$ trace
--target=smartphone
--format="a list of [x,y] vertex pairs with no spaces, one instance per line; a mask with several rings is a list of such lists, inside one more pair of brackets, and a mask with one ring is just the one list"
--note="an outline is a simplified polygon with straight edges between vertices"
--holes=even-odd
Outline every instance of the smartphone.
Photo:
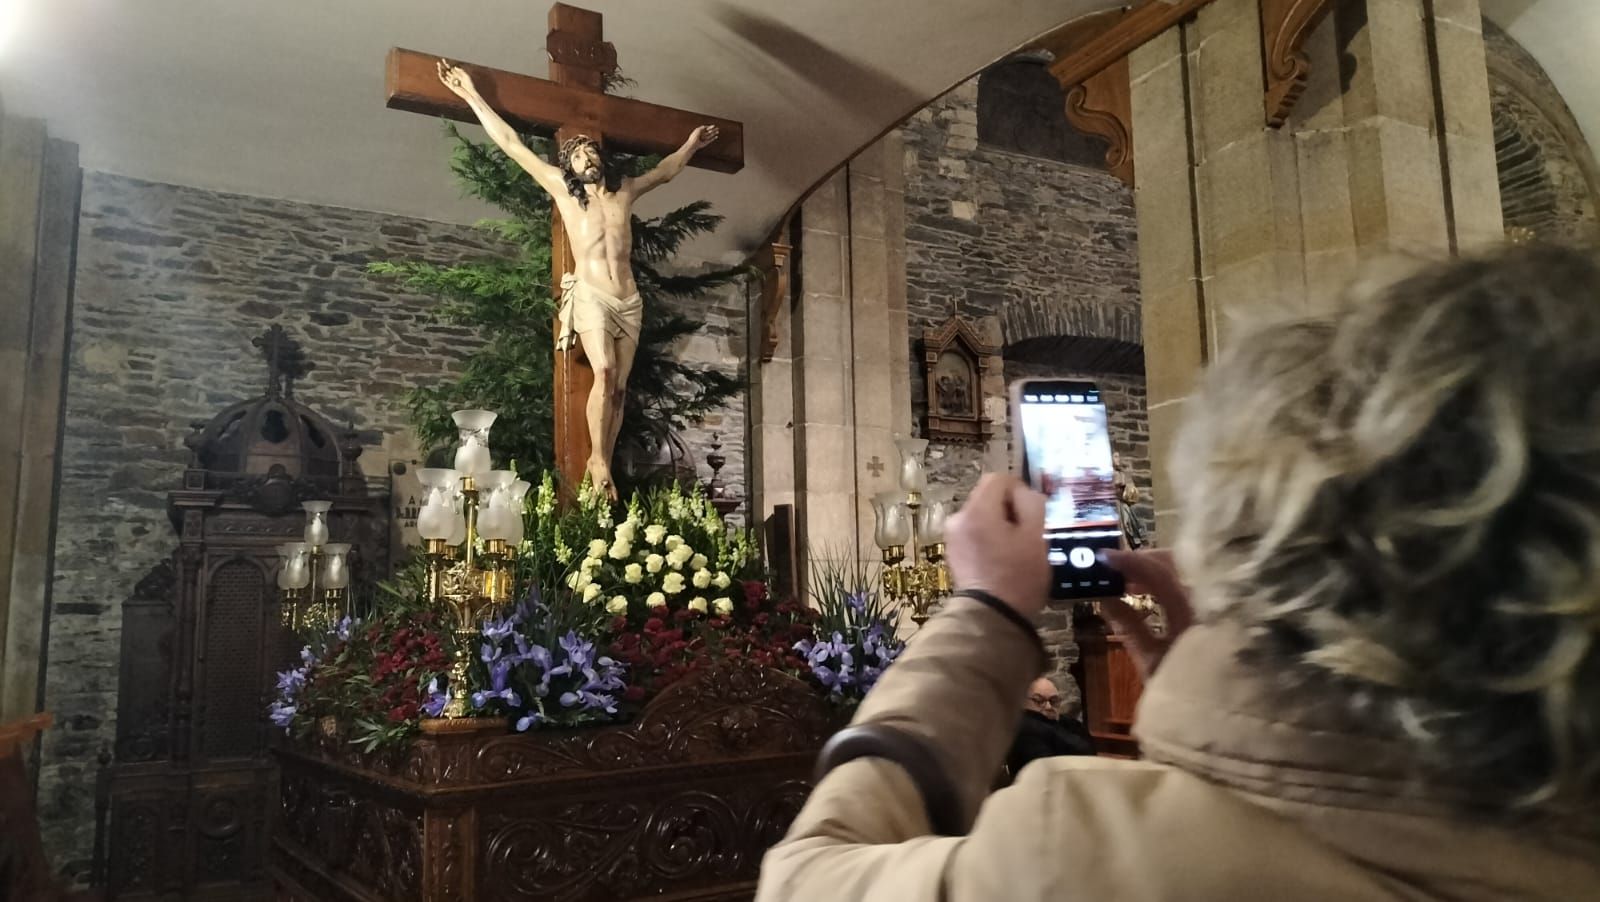
[[1044,379],[1024,379],[1011,384],[1012,425],[1017,471],[1029,485],[1048,496],[1044,529],[1052,572],[1052,599],[1076,599],[1119,597],[1125,591],[1121,574],[1097,560],[1099,550],[1121,548],[1123,541],[1106,409],[1097,386],[1090,382]]

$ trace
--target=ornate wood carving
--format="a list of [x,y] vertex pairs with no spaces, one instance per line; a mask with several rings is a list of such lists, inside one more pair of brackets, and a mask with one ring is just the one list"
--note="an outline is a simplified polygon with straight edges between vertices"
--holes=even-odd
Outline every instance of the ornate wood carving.
[[[396,755],[364,756],[334,735],[284,752],[279,826],[271,869],[280,894],[328,900],[385,899],[623,900],[666,896],[686,900],[748,898],[765,849],[783,835],[809,790],[807,778],[817,750],[842,718],[805,684],[781,673],[733,665],[702,673],[663,692],[633,723],[606,728],[509,734],[498,723],[493,730],[425,734]],[[355,858],[369,858],[357,875]],[[384,873],[416,876],[386,879]]]
[[761,343],[759,355],[761,363],[770,362],[774,357],[779,340],[778,325],[782,309],[792,301],[791,282],[793,247],[791,241],[793,218],[798,204],[785,217],[770,240],[757,253],[753,263],[763,276],[760,309]]
[[968,320],[955,316],[924,332],[924,378],[926,386],[927,412],[923,435],[931,440],[960,443],[978,443],[986,441],[993,435],[993,423],[987,415],[983,387],[985,374],[998,371],[1002,364],[998,348],[986,344]]
[[1310,70],[1310,60],[1303,50],[1306,39],[1334,5],[1333,0],[1260,0],[1260,5],[1265,75],[1265,112],[1268,125],[1277,129],[1285,123],[1305,89]]
[[1132,135],[1131,87],[1128,61],[1126,57],[1114,62],[1082,83],[1068,87],[1065,114],[1074,127],[1083,132],[1101,137],[1109,143],[1104,161],[1110,173],[1130,187],[1134,186],[1134,165]]
[[1063,85],[1081,84],[1120,59],[1124,60],[1135,50],[1173,26],[1192,16],[1213,0],[1147,0],[1143,4],[1129,10],[1114,24],[1076,51],[1058,58],[1049,68]]

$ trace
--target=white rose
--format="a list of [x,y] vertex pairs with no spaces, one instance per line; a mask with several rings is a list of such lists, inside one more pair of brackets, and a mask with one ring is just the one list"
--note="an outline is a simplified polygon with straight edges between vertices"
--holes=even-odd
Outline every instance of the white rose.
[[668,535],[665,540],[666,548],[669,552],[674,550],[685,543],[680,536],[674,535]]
[[621,615],[626,613],[628,609],[628,602],[626,598],[620,595],[616,595],[606,605],[605,609],[608,614],[615,615]]
[[626,566],[624,573],[624,581],[630,584],[637,584],[641,582],[643,577],[643,568],[637,563],[631,563]]
[[646,602],[647,606],[652,607],[662,607],[666,606],[667,602],[665,595],[660,592],[653,592],[647,597]]
[[645,568],[648,573],[655,574],[660,572],[664,566],[665,560],[660,554],[650,554],[646,559],[645,564]]
[[696,588],[703,589],[708,588],[712,582],[712,575],[708,570],[702,569],[695,572],[692,579],[693,584]]
[[702,597],[696,597],[689,602],[687,606],[689,609],[700,613],[706,613],[708,609],[707,601]]
[[674,572],[667,574],[663,581],[662,587],[665,593],[669,594],[676,594],[684,590],[685,584],[683,576],[679,573]]
[[616,527],[615,534],[616,540],[631,543],[635,540],[637,525],[636,521],[629,519],[620,524]]
[[567,578],[566,582],[568,587],[575,590],[581,588],[579,580],[586,575],[581,570],[572,572]]
[[659,545],[663,540],[666,533],[666,528],[662,525],[654,524],[645,527],[645,538],[648,544],[653,545]]
[[583,588],[583,601],[587,603],[596,600],[601,593],[600,586],[591,582]]
[[594,557],[588,557],[583,560],[580,566],[582,571],[586,574],[591,574],[599,568],[603,562],[600,558]]
[[607,544],[605,540],[596,538],[590,542],[588,548],[588,556],[596,558],[603,556],[607,549]]
[[723,597],[719,597],[712,603],[717,614],[725,616],[732,614],[734,607],[733,603],[730,598]]
[[692,551],[687,545],[681,545],[667,555],[667,563],[674,569],[681,569],[686,562],[692,557]]
[[705,555],[701,554],[695,554],[689,563],[692,570],[703,570],[708,566],[708,561]]
[[568,583],[569,587],[575,590],[582,590],[589,586],[593,583],[592,577],[586,569],[574,572],[568,579]]
[[611,558],[617,560],[623,560],[628,558],[631,554],[631,544],[625,540],[618,539],[609,549],[608,553]]
[[715,585],[718,589],[727,589],[731,583],[730,577],[724,572],[718,572],[713,581]]

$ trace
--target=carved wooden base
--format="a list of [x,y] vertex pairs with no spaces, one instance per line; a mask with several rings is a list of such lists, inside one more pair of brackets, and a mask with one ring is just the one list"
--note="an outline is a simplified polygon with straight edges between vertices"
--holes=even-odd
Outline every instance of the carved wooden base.
[[579,902],[670,897],[675,900],[749,899],[764,851],[782,836],[810,790],[809,775],[818,749],[843,718],[806,685],[781,674],[752,668],[707,672],[668,689],[631,725],[515,735],[453,726],[460,722],[436,721],[404,751],[370,757],[337,742],[282,752],[280,807],[274,828],[270,874],[279,900],[529,900]]

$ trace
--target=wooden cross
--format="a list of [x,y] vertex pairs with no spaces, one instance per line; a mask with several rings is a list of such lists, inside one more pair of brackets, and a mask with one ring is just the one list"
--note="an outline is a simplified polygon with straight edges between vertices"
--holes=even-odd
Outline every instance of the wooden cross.
[[[548,13],[549,80],[450,60],[468,72],[482,97],[519,132],[553,135],[557,145],[581,133],[611,148],[636,155],[668,154],[679,147],[697,125],[715,125],[719,130],[718,140],[695,154],[689,165],[729,174],[743,167],[742,124],[732,121],[603,93],[604,82],[617,68],[615,47],[603,39],[603,21],[601,14],[557,2]],[[555,460],[566,492],[571,491],[582,481],[591,447],[584,412],[594,376],[579,346],[567,351],[555,351]],[[475,123],[476,115],[440,81],[436,69],[439,56],[395,48],[387,56],[387,107]],[[561,297],[561,276],[575,265],[558,215],[552,207],[552,297]]]

